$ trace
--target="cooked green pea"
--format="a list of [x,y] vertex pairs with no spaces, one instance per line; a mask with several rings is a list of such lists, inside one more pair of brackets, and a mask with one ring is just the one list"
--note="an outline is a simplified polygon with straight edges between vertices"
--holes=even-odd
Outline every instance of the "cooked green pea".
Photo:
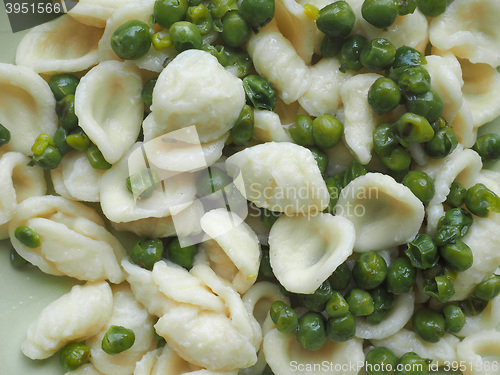
[[45,149],[41,155],[33,155],[32,160],[35,164],[45,169],[55,169],[60,163],[62,159],[62,156],[58,149],[53,146],[48,145]]
[[226,69],[238,77],[241,78],[245,77],[250,72],[253,67],[252,60],[248,54],[242,50],[229,48],[231,47],[223,46],[223,52],[225,60],[224,64],[222,64]]
[[369,23],[378,28],[384,29],[392,25],[395,21],[399,15],[398,10],[397,4],[395,0],[364,0],[361,10],[362,17]]
[[409,143],[414,143],[427,142],[431,140],[434,135],[434,131],[429,123],[424,117],[408,112],[403,114],[394,125],[395,132],[399,135],[400,139],[404,144]]
[[11,247],[9,259],[10,259],[10,262],[14,267],[19,268],[27,264],[27,260],[22,257],[15,249],[14,247]]
[[196,245],[189,245],[184,247],[182,246],[178,237],[175,237],[166,247],[167,258],[171,261],[189,270],[193,267],[194,258],[197,253],[197,249]]
[[87,149],[90,145],[90,141],[88,137],[83,131],[79,132],[70,134],[66,137],[66,143],[74,149],[82,152],[87,150]]
[[337,182],[341,189],[345,187],[344,183],[345,177],[345,171],[343,172],[338,173],[332,177],[337,181]]
[[260,76],[254,75],[247,75],[243,80],[243,85],[247,101],[249,101],[255,109],[261,109],[273,111],[276,105],[277,96],[275,91],[270,84],[266,79]]
[[[335,178],[331,177],[327,177],[325,181],[330,198],[329,205],[327,209],[329,213],[334,213],[334,208],[337,203],[338,199],[340,195],[341,188],[338,182]],[[333,288],[336,289],[338,288]]]
[[349,291],[346,296],[345,299],[348,304],[349,309],[353,316],[368,316],[374,312],[374,303],[370,293],[364,290],[355,288]]
[[402,180],[402,184],[408,187],[416,197],[424,203],[426,203],[430,201],[434,195],[435,189],[433,179],[429,175],[422,171],[413,170],[408,172]]
[[247,42],[250,36],[250,29],[247,23],[239,11],[233,10],[224,15],[222,19],[222,28],[221,37],[224,42],[231,47],[238,47],[242,45]]
[[87,157],[91,165],[94,169],[102,170],[106,170],[111,168],[112,166],[111,164],[107,162],[99,149],[95,145],[91,145],[86,151]]
[[239,116],[234,125],[231,129],[230,133],[234,143],[238,145],[243,145],[247,143],[252,138],[254,131],[254,111],[252,107],[245,104],[240,112]]
[[58,149],[61,154],[62,155],[63,155],[72,150],[72,147],[67,144],[66,141],[68,134],[67,130],[61,127],[59,127],[56,131],[53,138],[54,146]]
[[196,6],[192,6],[188,7],[186,14],[186,20],[194,24],[198,29],[201,35],[205,35],[209,33],[213,28],[213,19],[211,13],[205,4],[200,4]]
[[414,267],[422,269],[430,268],[436,265],[439,259],[439,255],[437,251],[437,246],[429,235],[421,233],[418,233],[414,240],[408,243],[405,253]]
[[272,321],[276,324],[276,328],[283,333],[291,333],[297,330],[298,324],[299,324],[298,317],[294,309],[289,306],[283,301],[276,301],[272,303],[270,310],[270,314]]
[[142,99],[147,108],[151,107],[152,103],[153,91],[157,81],[157,78],[153,78],[146,83],[143,88],[141,94]]
[[40,133],[35,140],[34,144],[32,145],[31,150],[32,151],[34,155],[42,155],[45,150],[49,145],[54,146],[54,143],[52,139],[49,135],[45,133]]
[[328,164],[328,158],[327,154],[323,151],[315,147],[309,147],[309,149],[313,155],[313,156],[317,163],[319,169],[322,174],[326,171]]
[[228,12],[232,10],[238,9],[237,2],[234,0],[210,0],[208,7],[214,19],[220,19]]
[[368,95],[368,102],[370,106],[375,112],[379,114],[383,114],[388,112],[396,108],[399,104],[401,100],[401,93],[399,88],[396,83],[392,80],[388,78],[384,77],[380,77],[372,84],[369,90]]
[[370,375],[392,375],[394,370],[395,370],[398,359],[392,351],[386,347],[378,347],[370,350],[366,355],[365,371]]
[[74,95],[76,91],[76,88],[79,83],[79,78],[72,74],[66,73],[62,73],[51,76],[49,82],[49,86],[56,100],[58,101],[62,99],[68,95]]
[[431,78],[428,72],[424,67],[420,66],[416,66],[414,67],[409,67],[403,71],[401,75],[399,76],[398,85],[403,92],[407,95],[419,95],[427,93],[431,87]]
[[500,294],[500,275],[495,275],[495,274],[480,283],[475,289],[473,294],[476,298],[487,301],[493,300],[493,299]]
[[315,144],[319,147],[324,148],[331,148],[335,146],[340,142],[343,132],[344,128],[342,123],[332,115],[325,114],[317,117],[312,121],[312,133],[314,140]]
[[397,259],[389,265],[388,270],[386,281],[388,291],[392,293],[397,294],[408,293],[411,289],[416,279],[416,269],[412,265],[409,259],[405,257]]
[[346,186],[352,181],[358,177],[365,175],[368,173],[367,167],[355,160],[352,160],[348,165],[345,171],[343,185]]
[[498,160],[500,159],[500,134],[491,133],[487,134],[481,136],[477,138],[476,142],[473,147],[473,148],[481,157],[483,161],[487,161]]
[[463,205],[465,197],[466,191],[467,190],[464,185],[459,182],[456,181],[451,184],[450,189],[450,193],[449,193],[445,202],[448,206],[453,207],[459,207]]
[[274,278],[274,274],[272,268],[270,264],[269,249],[267,248],[263,248],[262,251],[262,255],[259,268],[259,274],[264,276],[268,278]]
[[350,268],[349,268],[348,264],[344,262],[336,268],[336,269],[328,279],[331,285],[333,290],[341,290],[347,288],[350,280],[351,274]]
[[151,46],[152,34],[150,27],[145,23],[139,20],[132,20],[123,24],[115,30],[111,38],[111,46],[116,55],[121,59],[134,60],[144,56],[149,50]]
[[424,277],[426,280],[426,282],[423,289],[424,293],[434,298],[441,303],[446,303],[455,293],[454,285],[452,280],[446,274],[442,274],[434,277],[433,279],[426,275]]
[[443,337],[446,332],[446,322],[444,316],[440,313],[425,307],[423,307],[415,312],[412,319],[414,331],[424,340],[430,342],[436,343]]
[[111,355],[120,353],[132,347],[135,341],[135,335],[133,330],[121,326],[111,325],[107,331],[102,340],[101,347],[104,352]]
[[372,314],[366,316],[366,320],[371,324],[378,324],[382,322],[393,309],[396,298],[394,294],[389,292],[385,287],[380,286],[370,291],[374,304],[374,310]]
[[200,49],[202,45],[202,38],[200,32],[197,27],[193,23],[185,21],[178,21],[173,24],[169,29],[169,34],[172,41],[175,47],[178,52],[182,52],[189,49]]
[[10,142],[11,137],[11,133],[10,132],[6,127],[1,124],[0,125],[0,147]]
[[419,0],[418,7],[421,12],[426,16],[431,17],[436,17],[440,15],[445,12],[447,5],[447,0]]
[[439,117],[438,119],[430,123],[434,131],[436,132],[439,130],[449,126],[448,122],[442,117]]
[[162,259],[164,248],[162,241],[158,239],[140,239],[135,242],[131,249],[130,254],[130,260],[134,263],[145,269],[152,270],[154,264]]
[[406,46],[402,46],[397,48],[395,58],[393,64],[393,68],[405,68],[413,66],[417,66],[427,64],[426,59],[424,54],[412,47]]
[[326,34],[322,41],[320,48],[320,52],[322,57],[328,58],[329,57],[333,57],[337,56],[340,52],[342,45],[343,41],[343,37],[334,37],[327,35]]
[[409,112],[425,117],[429,122],[435,121],[440,117],[443,112],[444,106],[443,102],[438,93],[432,89],[423,94],[415,95],[406,95],[406,106]]
[[56,102],[56,111],[57,115],[62,127],[69,131],[75,128],[78,124],[78,118],[75,113],[75,109],[74,104],[75,96],[72,94],[66,96],[62,99]]
[[459,306],[462,310],[466,316],[476,316],[478,315],[485,309],[489,302],[484,300],[478,299],[474,297],[471,297],[459,302]]
[[393,171],[399,172],[400,171],[406,171],[409,167],[411,163],[411,156],[408,150],[402,146],[398,146],[393,149],[389,155],[379,155],[380,159],[385,166]]
[[479,183],[469,188],[466,192],[465,196],[464,201],[468,210],[473,214],[480,217],[486,217],[489,215],[489,211],[496,212],[500,212],[500,199],[494,192],[489,189],[483,184]]
[[163,28],[167,29],[175,22],[184,20],[185,18],[188,7],[188,3],[187,0],[156,0],[154,5],[153,14],[154,18],[159,25]]
[[160,180],[158,175],[156,171],[149,168],[144,168],[139,171],[127,177],[125,181],[128,191],[133,194],[135,199],[139,199],[140,200],[149,198],[153,193],[154,189],[160,184]]
[[458,139],[455,133],[451,127],[445,127],[435,132],[434,137],[429,141],[424,144],[424,150],[427,156],[434,158],[442,158],[448,155],[457,147],[458,143]]
[[41,243],[39,235],[30,227],[25,225],[23,225],[16,228],[14,234],[15,238],[21,242],[25,246],[29,248],[35,248],[40,247]]
[[213,167],[209,167],[198,175],[197,180],[197,185],[198,193],[200,197],[205,197],[215,193],[225,188],[230,185],[232,181],[225,171],[217,167],[211,166]]
[[313,133],[313,121],[311,117],[307,115],[303,114],[297,115],[294,123],[289,127],[289,131],[291,136],[295,143],[306,147],[315,145],[315,141]]
[[331,296],[326,305],[325,310],[329,317],[339,317],[343,316],[349,312],[349,306],[344,298],[341,293],[337,291],[333,291]]
[[398,11],[399,15],[406,15],[414,13],[417,7],[419,0],[397,0]]
[[254,30],[265,25],[273,19],[275,11],[275,0],[244,0],[239,4],[239,9],[242,15],[248,23]]
[[296,334],[299,342],[305,350],[314,351],[321,349],[325,345],[326,341],[326,337],[325,324],[324,319],[321,313],[315,312],[307,312],[299,318],[298,325],[298,329]]
[[320,312],[324,310],[327,303],[333,295],[333,290],[328,280],[326,280],[321,284],[313,294],[298,294],[298,300],[300,304],[313,311]]
[[393,130],[393,126],[389,124],[382,124],[373,130],[373,141],[374,149],[377,154],[381,156],[385,156],[390,155],[393,150],[400,144]]
[[397,363],[396,368],[395,375],[426,375],[429,367],[425,359],[422,358],[413,352],[408,352],[401,356]]
[[68,344],[62,348],[59,354],[60,363],[64,370],[69,371],[73,371],[89,360],[91,354],[90,349],[86,344],[73,342]]
[[320,9],[316,24],[318,29],[328,35],[335,37],[345,37],[350,34],[353,28],[355,20],[355,13],[349,4],[345,1],[341,0],[330,4]]
[[360,59],[362,49],[366,46],[368,42],[366,38],[362,35],[354,34],[346,38],[343,43],[339,55],[339,60],[341,64],[340,71],[344,72],[347,70],[357,71],[361,70],[362,66]]
[[384,259],[374,251],[368,251],[361,254],[353,267],[352,274],[359,288],[362,288],[367,290],[372,289],[380,285],[385,279],[387,275],[387,265]]
[[381,70],[388,66],[392,64],[394,60],[396,52],[396,48],[392,42],[387,39],[383,38],[375,38],[370,41],[363,49],[360,56],[360,60],[362,65],[367,68],[373,70]]
[[450,304],[443,308],[443,313],[445,318],[446,324],[446,331],[453,334],[458,333],[462,329],[466,322],[466,317],[461,308],[455,305]]
[[356,330],[356,326],[354,318],[352,314],[348,312],[344,315],[339,317],[331,317],[327,320],[326,325],[326,334],[329,340],[336,342],[344,342],[350,340],[355,337]]
[[460,234],[460,230],[457,226],[449,225],[442,225],[437,231],[434,240],[437,246],[445,246],[445,245],[453,242],[457,239],[461,237]]
[[457,227],[459,230],[459,236],[461,237],[465,236],[473,222],[472,214],[466,210],[462,208],[454,208],[446,211],[444,215],[439,219],[437,227],[438,231],[442,226],[448,225]]
[[273,227],[272,226],[281,215],[281,213],[269,210],[265,208],[261,208],[260,211],[260,218],[263,223],[269,228]]

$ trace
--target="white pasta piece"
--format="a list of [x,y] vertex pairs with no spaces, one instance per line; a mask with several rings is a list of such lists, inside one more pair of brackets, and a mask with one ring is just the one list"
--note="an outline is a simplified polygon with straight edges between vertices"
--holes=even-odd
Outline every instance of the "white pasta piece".
[[373,146],[373,131],[377,125],[381,124],[381,117],[371,110],[367,101],[369,88],[376,80],[383,76],[373,73],[355,75],[343,83],[340,89],[340,94],[344,109],[344,130],[345,142],[355,155],[359,162],[366,165],[371,159],[371,153]]
[[222,67],[216,58],[207,52],[199,50],[187,50],[178,55],[174,60],[169,63],[159,76],[153,92],[152,114],[158,127],[157,134],[163,134],[195,125],[200,142],[204,143],[214,141],[222,137],[232,128],[240,113],[241,109],[245,103],[245,94],[241,80],[233,75]]
[[499,362],[500,358],[500,332],[492,330],[493,331],[482,331],[467,337],[457,345],[457,358],[460,364],[464,364],[467,369],[461,369],[464,375],[498,375],[500,368]]
[[242,219],[235,214],[223,208],[208,211],[202,218],[200,222],[203,230],[211,239],[201,245],[206,251],[212,267],[218,275],[231,282],[236,291],[240,293],[245,293],[256,281],[259,270],[261,253],[258,239],[255,233]]
[[319,213],[313,216],[282,216],[273,224],[269,237],[270,248],[269,253],[271,266],[276,277],[283,286],[290,292],[308,294],[314,292],[333,272],[341,264],[351,255],[356,237],[354,226],[350,221],[342,217],[324,213]]
[[[136,301],[132,292],[128,284],[124,283],[119,285],[113,286],[113,302],[112,313],[102,329],[94,336],[87,340],[86,344],[90,348],[91,352],[90,361],[97,370],[107,375],[129,375],[133,373],[137,361],[141,359],[145,353],[156,347],[157,343],[157,339],[155,338],[153,325],[155,322],[156,318],[150,315],[147,311],[140,303]],[[103,351],[101,347],[102,341],[105,334],[112,325],[124,327],[130,329],[134,332],[135,338],[134,344],[128,349],[120,353],[111,355]]]
[[104,171],[95,169],[91,166],[85,153],[74,150],[65,155],[60,164],[56,169],[51,170],[51,176],[53,181],[57,179],[58,183],[54,183],[55,192],[67,198],[88,202],[99,202],[99,181]]
[[462,337],[467,337],[475,334],[482,331],[493,331],[499,327],[500,323],[500,297],[498,296],[491,301],[481,313],[475,316],[466,316],[466,322],[464,326],[461,331],[456,334],[457,336]]
[[316,162],[310,150],[296,144],[281,142],[271,142],[247,148],[233,155],[226,160],[226,171],[234,178],[240,174],[242,178],[233,181],[242,195],[259,207],[263,207],[273,211],[284,212],[289,215],[322,211],[329,203],[329,194]]
[[280,118],[278,114],[274,112],[266,110],[260,110],[256,109],[254,112],[254,131],[253,138],[259,141],[264,142],[269,142],[273,141],[278,142],[293,142],[293,141],[290,135],[283,127]]
[[141,127],[144,109],[144,104],[141,97],[142,85],[142,79],[139,70],[132,64],[115,61],[106,61],[91,69],[81,80],[76,90],[75,97],[75,113],[78,117],[80,126],[99,149],[107,161],[112,164],[120,160],[130,147],[135,143]]
[[398,295],[391,311],[381,323],[377,324],[370,324],[363,318],[356,318],[356,337],[367,339],[376,339],[378,340],[386,338],[396,333],[406,325],[413,315],[415,298],[413,292]]
[[333,176],[346,170],[350,162],[356,159],[347,146],[344,140],[340,140],[342,141],[334,147],[329,149],[324,150],[328,157],[328,165],[326,170],[325,175],[329,176]]
[[247,46],[247,50],[253,61],[254,66],[258,73],[269,81],[280,97],[287,105],[299,99],[309,88],[312,81],[311,74],[303,59],[299,56],[291,43],[278,31],[274,20],[267,25],[259,30],[258,34],[253,34],[250,39]]
[[445,12],[441,15],[433,19],[430,26],[429,33],[430,41],[432,45],[442,50],[448,50],[458,57],[467,59],[474,63],[485,63],[497,68],[500,63],[500,28],[497,21],[500,11],[500,3],[495,0],[458,0],[449,4]]
[[96,369],[95,368],[91,363],[86,363],[81,366],[77,369],[73,371],[65,373],[65,375],[104,375]]
[[33,28],[25,35],[19,44],[16,55],[16,64],[28,67],[38,73],[73,72],[77,72],[90,68],[98,63],[98,43],[103,33],[102,29],[82,24],[76,21],[68,15],[63,15],[56,19]]
[[265,334],[263,346],[265,357],[274,374],[279,375],[287,375],[291,373],[302,375],[318,375],[334,371],[331,369],[342,369],[341,373],[344,375],[357,375],[359,369],[364,361],[363,345],[361,340],[355,338],[348,341],[339,343],[328,340],[323,348],[313,353],[302,348],[294,335],[281,333],[276,328]]
[[[12,245],[21,256],[41,269],[45,273],[56,275],[66,275],[82,280],[94,281],[107,279],[114,283],[119,283],[124,280],[124,275],[120,266],[121,259],[127,255],[126,251],[120,243],[105,227],[102,218],[91,208],[80,203],[56,196],[29,197],[19,204],[15,214],[9,224],[9,234]],[[41,245],[36,248],[29,248],[23,245],[14,235],[15,229],[21,225],[26,225],[32,228],[40,237]]]
[[372,340],[371,343],[377,347],[383,346],[392,350],[396,356],[400,357],[401,356],[408,352],[413,352],[424,358],[428,358],[443,364],[445,361],[455,362],[457,358],[456,349],[457,345],[460,341],[458,338],[450,334],[445,334],[438,343],[431,343],[423,340],[414,332],[403,328],[394,335],[382,340]]
[[141,360],[137,362],[133,375],[173,375],[191,373],[193,365],[187,362],[176,354],[167,344],[161,348],[156,349],[145,354]]
[[55,109],[55,99],[46,81],[30,69],[20,66],[0,63],[0,101],[2,105],[2,111],[0,111],[0,123],[10,131],[11,139],[8,143],[2,146],[2,151],[17,151],[27,155],[32,155],[31,147],[40,133],[44,133],[53,136],[57,128],[58,121]]
[[32,167],[28,166],[30,159],[21,153],[17,152],[7,152],[0,157],[0,190],[3,192],[0,196],[0,239],[5,239],[9,237],[8,230],[8,223],[13,216],[19,203],[31,196],[40,196],[45,195],[47,188],[43,170],[36,166]]
[[309,68],[312,81],[310,87],[299,100],[302,107],[312,116],[319,116],[323,114],[335,114],[337,110],[342,104],[340,93],[340,89],[343,83],[353,76],[348,72],[344,73],[340,72],[340,61],[336,58],[322,58],[318,63]]
[[44,359],[50,357],[69,342],[85,340],[100,331],[111,316],[113,303],[113,297],[110,286],[105,282],[88,283],[83,286],[75,285],[70,292],[62,296],[45,307],[35,321],[29,326],[26,339],[21,348],[24,354],[31,359]]
[[80,0],[68,13],[72,18],[83,24],[96,27],[103,28],[106,26],[106,22],[111,16],[115,10],[124,5],[135,0],[120,0],[116,1],[106,0]]
[[350,182],[342,191],[335,209],[336,214],[349,219],[354,225],[356,233],[356,241],[353,250],[361,252],[372,250],[378,250],[408,243],[416,236],[422,224],[424,216],[424,207],[420,200],[405,186],[395,181],[392,177],[378,173],[369,173]]

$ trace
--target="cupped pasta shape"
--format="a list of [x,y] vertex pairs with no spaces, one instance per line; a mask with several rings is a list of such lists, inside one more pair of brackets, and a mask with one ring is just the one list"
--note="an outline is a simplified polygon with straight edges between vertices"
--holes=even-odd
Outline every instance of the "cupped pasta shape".
[[255,109],[254,112],[254,131],[253,138],[258,141],[265,142],[269,142],[273,141],[278,142],[293,142],[292,138],[282,125],[281,120],[278,114],[274,112],[266,110],[259,110]]
[[396,333],[404,327],[409,321],[413,315],[415,298],[413,292],[398,295],[391,311],[381,323],[377,324],[371,324],[367,322],[365,318],[356,318],[356,337],[367,339],[378,339],[376,340],[384,339]]
[[436,47],[442,50],[448,50],[458,57],[467,59],[474,63],[485,63],[497,68],[500,63],[500,26],[498,23],[498,17],[500,14],[500,3],[495,0],[456,0],[451,3],[443,14],[435,18],[431,23],[429,31],[430,42]]
[[420,200],[405,186],[395,181],[392,177],[378,173],[369,173],[357,178],[351,182],[342,190],[335,210],[336,214],[349,219],[354,225],[356,232],[356,238],[354,250],[360,252],[383,249],[404,244],[411,241],[417,234],[422,224],[424,217],[424,207]]
[[144,103],[141,97],[142,87],[142,79],[139,70],[132,64],[115,61],[106,61],[91,69],[81,80],[76,90],[75,97],[75,113],[78,117],[80,126],[99,149],[107,161],[112,164],[120,160],[130,147],[135,143],[141,128],[144,109]]
[[[155,338],[153,325],[156,320],[135,298],[127,283],[112,286],[113,298],[112,313],[101,330],[85,342],[91,351],[90,361],[97,370],[107,375],[129,375],[133,373],[137,361],[141,359],[145,353],[155,348],[157,344],[157,339]],[[134,332],[135,340],[132,347],[120,353],[111,355],[104,352],[101,346],[104,335],[112,325],[117,326],[121,326],[130,329]]]
[[489,331],[482,331],[467,337],[457,345],[457,359],[467,367],[463,372],[464,375],[494,375],[499,373],[500,347],[500,332],[493,330]]
[[466,322],[464,326],[461,331],[456,334],[457,336],[462,337],[466,337],[471,336],[479,332],[484,331],[495,331],[500,324],[500,296],[498,296],[490,302],[482,312],[475,316],[466,316]]
[[326,373],[341,373],[344,375],[357,375],[364,362],[365,358],[363,351],[363,347],[362,340],[355,338],[348,341],[339,343],[328,340],[324,347],[317,351],[313,352],[303,349],[301,345],[293,334],[285,334],[273,329],[265,335],[263,345],[264,354],[267,362],[275,375],[287,375],[291,373],[303,375],[318,375]]
[[56,101],[47,83],[37,74],[26,67],[0,63],[0,102],[2,106],[0,113],[0,123],[11,132],[11,141],[2,147],[2,151],[17,151],[27,155],[32,155],[31,147],[40,133],[45,133],[51,136],[55,133],[58,123],[55,107]]
[[269,142],[247,148],[229,157],[226,161],[226,171],[235,179],[241,172],[241,177],[233,181],[242,195],[259,207],[292,215],[298,213],[308,213],[321,211],[329,205],[329,194],[316,162],[310,150],[296,144],[285,142]]
[[[329,176],[333,176],[339,173],[344,172],[351,161],[356,160],[355,156],[351,153],[349,149],[344,140],[341,140],[335,147],[325,150],[328,157],[328,165],[326,170],[325,175]],[[338,111],[337,115],[342,122],[340,115]]]
[[74,371],[66,372],[65,375],[104,375],[96,369],[91,363],[86,363],[79,367],[75,370]]
[[75,6],[68,11],[68,15],[77,21],[83,24],[96,27],[103,28],[106,26],[106,22],[111,16],[115,10],[128,3],[135,0],[117,0],[119,1],[111,0],[80,0]]
[[[46,273],[54,275],[67,275],[81,280],[96,281],[107,279],[113,283],[119,283],[124,280],[124,275],[120,266],[121,259],[127,255],[126,251],[117,239],[106,229],[102,218],[91,208],[81,203],[68,200],[62,197],[48,195],[41,197],[30,197],[19,204],[15,214],[9,224],[9,234],[12,245],[20,255]],[[22,244],[14,235],[16,228],[22,225],[27,225],[39,235],[41,244],[38,248],[29,248]]]
[[9,237],[8,230],[8,223],[14,214],[18,204],[29,197],[34,196],[41,196],[45,195],[47,188],[43,170],[37,166],[29,167],[30,158],[18,152],[7,152],[0,157],[0,189],[2,193],[0,196],[0,239],[5,239]]
[[203,143],[214,141],[226,134],[233,126],[238,117],[245,102],[245,94],[241,80],[230,73],[210,53],[199,50],[187,50],[176,56],[165,68],[159,76],[153,92],[152,115],[159,129],[155,130],[155,134],[163,134],[195,125],[199,140]]
[[102,29],[82,24],[67,15],[63,15],[54,20],[35,27],[28,32],[23,38],[19,44],[16,54],[16,64],[28,67],[38,73],[73,72],[82,71],[91,67],[98,63],[98,43],[103,33]]
[[73,286],[70,292],[62,296],[45,307],[35,321],[29,326],[26,339],[21,346],[23,353],[31,359],[44,359],[50,357],[69,342],[85,340],[98,333],[104,326],[112,314],[113,296],[110,286],[105,282],[89,283],[82,286],[78,285]]
[[136,364],[133,375],[162,375],[164,374],[173,375],[189,373],[192,369],[193,366],[177,355],[168,345],[165,345],[161,348],[155,349],[145,354]]
[[257,72],[263,77],[267,79],[280,97],[287,105],[301,98],[309,88],[312,82],[311,74],[303,59],[298,54],[293,45],[283,35],[277,28],[275,21],[273,21],[251,36],[247,46],[247,50],[253,61],[254,66]]
[[356,236],[354,225],[347,219],[326,213],[319,213],[312,216],[281,216],[272,226],[269,237],[270,248],[269,253],[271,266],[276,277],[283,286],[290,292],[308,294],[313,293],[333,272],[341,264],[352,254]]

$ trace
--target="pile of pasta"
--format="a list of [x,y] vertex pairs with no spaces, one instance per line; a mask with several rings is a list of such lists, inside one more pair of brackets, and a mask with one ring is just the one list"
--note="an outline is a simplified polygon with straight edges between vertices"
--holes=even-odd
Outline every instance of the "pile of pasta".
[[[447,333],[438,344],[425,342],[408,327],[414,309],[430,299],[417,285],[411,292],[399,296],[389,316],[377,326],[357,317],[356,338],[340,343],[328,341],[318,353],[304,350],[294,336],[278,332],[268,313],[273,301],[289,302],[277,283],[258,278],[262,247],[268,245],[274,274],[284,288],[293,293],[312,293],[345,261],[352,265],[361,252],[376,250],[390,264],[398,255],[399,249],[423,230],[432,235],[445,211],[444,203],[454,180],[468,188],[480,182],[500,196],[500,173],[484,169],[481,158],[472,148],[480,127],[500,116],[500,25],[500,3],[496,0],[454,0],[443,14],[431,20],[418,11],[399,18],[389,29],[377,29],[361,17],[362,0],[347,0],[357,16],[353,32],[370,38],[385,37],[397,47],[405,45],[424,52],[430,42],[433,52],[426,57],[432,87],[444,101],[444,116],[461,142],[453,153],[442,159],[429,159],[418,147],[412,148],[413,168],[425,171],[435,182],[435,195],[425,206],[409,189],[385,173],[373,152],[372,131],[388,118],[376,114],[367,104],[368,89],[381,74],[366,71],[341,73],[337,57],[315,59],[324,35],[304,10],[306,3],[322,9],[330,0],[276,0],[275,18],[249,38],[246,49],[258,74],[268,80],[279,96],[275,111],[255,109],[254,140],[228,158],[222,155],[230,130],[246,101],[242,82],[208,53],[200,50],[152,49],[138,60],[121,61],[109,46],[112,33],[125,22],[134,19],[148,22],[153,12],[154,0],[81,0],[68,14],[31,30],[20,43],[15,65],[0,64],[0,121],[12,134],[11,142],[1,147],[0,170],[3,192],[0,198],[0,238],[9,238],[18,254],[47,274],[71,276],[83,283],[46,307],[30,326],[22,350],[30,359],[47,359],[70,342],[85,341],[91,350],[90,362],[70,374],[146,375],[153,374],[261,374],[267,364],[276,375],[290,374],[290,361],[312,365],[326,362],[341,366],[364,361],[367,347],[386,346],[399,356],[409,351],[440,363],[462,361],[480,363],[488,355],[500,356],[500,297],[495,298],[479,316],[468,317],[465,327],[456,335]],[[222,162],[231,176],[243,175],[237,189],[260,192],[249,199],[257,208],[292,207],[269,229],[252,215],[242,219],[220,208],[206,212],[196,198],[196,176],[189,151],[166,149],[156,138],[195,125],[207,167]],[[49,195],[43,169],[29,165],[32,146],[40,132],[53,136],[58,126],[54,97],[45,79],[59,72],[75,72],[82,77],[75,95],[75,110],[80,126],[112,167],[106,171],[92,168],[84,153],[71,150],[49,174],[55,193]],[[353,159],[367,166],[369,173],[350,182],[337,207],[362,206],[364,215],[349,214],[347,208],[336,215],[324,212],[330,200],[325,181],[310,150],[294,143],[287,129],[298,114],[333,114],[343,122],[345,131],[340,145],[326,151],[329,161],[326,177],[342,172]],[[494,273],[500,265],[500,214],[492,213],[486,218],[476,218],[463,241],[474,251],[473,267],[457,275],[452,301],[464,300],[484,278]],[[167,260],[158,261],[150,271],[129,261],[128,242],[116,238],[117,231],[132,232],[134,236],[159,238],[204,233],[193,267],[189,271]],[[145,154],[149,163],[177,177],[164,202],[150,206],[139,203],[124,185],[134,160],[141,164]],[[101,349],[102,338],[111,325],[125,326],[135,331],[135,345],[120,354],[109,355]],[[29,249],[14,236],[16,227],[27,225],[40,235],[41,246]],[[158,77],[150,112],[141,99],[143,84],[153,77]],[[309,192],[296,198],[283,193],[284,187]],[[378,195],[360,198],[356,192],[377,188]],[[343,375],[354,375],[363,370],[343,366]],[[216,31],[204,37],[207,44],[217,39]],[[469,365],[465,374],[483,374]],[[158,346],[160,335],[167,344]]]

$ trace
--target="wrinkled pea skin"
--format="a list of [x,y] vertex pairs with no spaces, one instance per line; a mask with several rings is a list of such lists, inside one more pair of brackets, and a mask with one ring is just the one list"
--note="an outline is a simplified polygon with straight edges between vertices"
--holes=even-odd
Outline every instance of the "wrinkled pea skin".
[[437,246],[429,235],[421,233],[416,236],[417,237],[408,244],[405,253],[414,267],[422,269],[432,268],[436,265],[439,259],[439,255],[437,251]]
[[399,77],[398,81],[398,85],[403,92],[407,95],[419,95],[427,93],[431,87],[431,78],[427,70],[419,65],[415,67],[410,67],[404,70]]
[[282,301],[274,301],[270,308],[270,314],[272,321],[276,324],[276,328],[283,333],[291,333],[296,331],[298,326],[298,317],[295,310]]
[[487,301],[473,297],[471,297],[459,302],[459,306],[462,310],[466,316],[476,316],[480,314],[486,307],[488,305],[488,301]]
[[430,141],[434,136],[434,131],[432,127],[428,121],[424,117],[408,112],[403,114],[394,125],[395,132],[399,135],[401,145],[406,145],[409,143],[421,143]]
[[256,109],[261,109],[273,111],[276,105],[277,96],[275,91],[270,84],[265,78],[255,75],[247,75],[243,80],[243,85],[245,92],[247,100]]
[[232,10],[238,9],[237,2],[234,0],[210,0],[208,7],[214,19],[220,19],[228,12]]
[[346,38],[343,43],[338,57],[341,64],[340,71],[344,72],[348,70],[357,71],[361,70],[362,66],[360,59],[361,52],[363,48],[367,45],[368,41],[363,35],[353,34]]
[[89,347],[82,343],[73,342],[68,344],[60,350],[59,357],[61,366],[64,370],[69,371],[74,371],[87,361],[90,357],[91,353]]
[[327,303],[333,295],[333,290],[328,280],[323,282],[313,294],[298,294],[298,300],[300,304],[312,311],[320,312],[326,309],[325,308]]
[[366,320],[371,324],[378,324],[382,322],[393,309],[396,297],[393,293],[389,292],[384,286],[380,286],[370,291],[374,304],[374,311],[370,315],[366,316]]
[[434,298],[441,303],[446,303],[455,293],[454,285],[453,282],[447,275],[443,274],[444,275],[439,275],[430,280],[427,280],[425,285],[423,289],[424,293]]
[[406,15],[414,13],[417,7],[419,0],[397,0],[397,4],[398,10],[399,15]]
[[380,156],[386,156],[390,155],[393,150],[400,144],[396,135],[395,135],[393,126],[389,124],[382,124],[373,130],[373,144],[375,152]]

